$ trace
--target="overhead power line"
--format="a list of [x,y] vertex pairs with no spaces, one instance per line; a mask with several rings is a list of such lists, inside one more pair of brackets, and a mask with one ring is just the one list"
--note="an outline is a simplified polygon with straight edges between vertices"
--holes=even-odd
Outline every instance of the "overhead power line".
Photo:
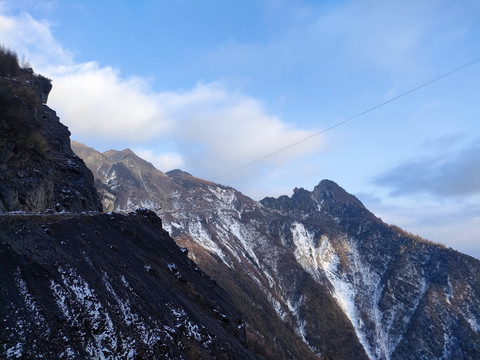
[[416,91],[428,86],[451,75],[479,62],[480,62],[480,57],[464,64],[441,75],[409,90],[388,100],[361,112],[345,120],[338,122],[331,126],[295,142],[262,156],[242,165],[219,174],[211,179],[215,181],[235,173],[260,162],[275,155],[298,145],[324,133],[360,117],[381,107],[397,100]]

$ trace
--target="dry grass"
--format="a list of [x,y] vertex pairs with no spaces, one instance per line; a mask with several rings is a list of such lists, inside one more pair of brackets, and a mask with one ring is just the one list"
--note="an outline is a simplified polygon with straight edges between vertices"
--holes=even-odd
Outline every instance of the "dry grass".
[[447,248],[444,244],[435,242],[422,237],[420,235],[409,232],[403,229],[396,225],[388,224],[389,227],[394,231],[400,235],[406,237],[410,238],[420,243],[434,246],[438,246],[443,248]]
[[4,76],[13,77],[19,76],[21,74],[22,70],[21,66],[20,66],[17,54],[13,51],[3,46],[0,46],[0,76]]

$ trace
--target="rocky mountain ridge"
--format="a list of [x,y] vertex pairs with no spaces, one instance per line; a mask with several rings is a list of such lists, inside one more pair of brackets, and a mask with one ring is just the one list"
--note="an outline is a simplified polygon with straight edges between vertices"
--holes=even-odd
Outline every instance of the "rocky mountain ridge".
[[[430,358],[474,358],[478,356],[479,346],[479,261],[439,245],[413,238],[404,232],[386,225],[376,218],[356,199],[329,181],[323,181],[311,192],[300,190],[295,192],[289,201],[302,203],[301,209],[313,209],[316,205],[317,211],[302,211],[302,221],[293,215],[289,221],[292,225],[290,232],[279,231],[277,236],[291,238],[294,244],[297,261],[320,283],[327,278],[333,296],[352,323],[369,358],[379,359]],[[291,214],[290,208],[280,199],[265,199],[261,203]],[[452,303],[452,294],[456,301]]]
[[94,183],[93,175],[70,147],[69,131],[45,104],[51,87],[49,80],[19,66],[16,55],[0,46],[0,321],[0,359],[258,359],[256,355],[246,348],[245,321],[228,294],[222,289],[189,258],[185,248],[179,248],[162,227],[162,220],[152,211],[140,208],[128,214],[100,213],[102,208]]
[[[144,173],[135,165],[139,160],[129,153],[130,163],[121,160],[125,171],[120,177],[112,171],[116,162],[110,162],[107,172],[95,174],[96,178],[108,189],[115,187],[133,196],[113,203],[114,211],[125,211],[140,204],[152,204],[151,209],[162,217],[165,227],[179,244],[189,249],[189,255],[223,287],[232,293],[250,328],[250,346],[264,349],[262,355],[267,358],[288,358],[289,349],[296,348],[296,358],[310,358],[429,359],[474,359],[480,357],[480,265],[478,260],[412,236],[398,228],[385,224],[366,209],[360,201],[329,180],[323,180],[313,190],[295,189],[293,195],[254,201],[231,188],[209,182],[180,171],[169,172],[158,177]],[[277,322],[288,328],[284,331],[279,324],[273,331],[265,324]],[[137,190],[136,183],[153,190],[149,193]],[[269,313],[267,318],[261,317],[260,312]],[[297,344],[299,339],[308,349]]]

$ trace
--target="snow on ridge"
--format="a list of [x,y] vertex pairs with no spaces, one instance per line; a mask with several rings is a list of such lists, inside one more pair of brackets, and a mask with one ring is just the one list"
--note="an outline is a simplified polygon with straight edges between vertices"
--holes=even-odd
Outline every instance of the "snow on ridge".
[[322,283],[323,278],[322,273],[325,270],[322,265],[321,260],[326,250],[326,246],[329,245],[328,237],[324,235],[321,236],[320,241],[320,247],[315,247],[315,241],[314,234],[305,229],[305,227],[302,223],[294,222],[291,227],[292,238],[295,245],[294,255],[298,263],[320,283]]
[[273,306],[274,309],[277,314],[282,320],[283,321],[285,321],[287,314],[284,310],[280,302],[275,298],[273,296],[271,293],[267,293],[267,297],[270,302]]
[[[113,353],[121,352],[120,358],[135,359],[137,349],[136,342],[130,335],[119,333],[118,335],[108,312],[101,302],[96,293],[84,279],[75,272],[74,268],[66,269],[60,266],[58,270],[62,279],[61,284],[50,279],[50,288],[53,293],[56,303],[64,317],[73,325],[81,325],[86,314],[91,322],[92,329],[102,331],[92,331],[92,338],[85,338],[85,348],[90,357],[98,359],[113,359]],[[155,323],[153,328],[146,325],[139,315],[132,311],[129,300],[122,300],[112,287],[108,276],[105,272],[102,277],[102,282],[109,293],[113,296],[117,303],[125,324],[134,327],[133,331],[138,335],[144,344],[150,347],[162,340],[166,336],[159,328],[159,324]],[[66,342],[66,347],[62,353],[65,358],[74,359],[76,354]],[[124,286],[131,291],[133,291],[125,277],[121,274],[120,278]]]
[[[111,174],[107,176],[106,175],[105,182],[109,185],[110,185],[112,181],[116,180],[117,176],[116,172],[114,169]],[[107,173],[104,174],[107,175]]]
[[119,205],[118,204],[115,210],[119,212],[131,212],[136,210],[140,208],[142,209],[146,209],[151,210],[155,212],[159,209],[161,208],[160,205],[150,199],[144,199],[139,202],[138,201],[134,201],[129,197],[128,196],[126,205],[123,207]]
[[218,187],[209,187],[208,189],[212,195],[216,196],[215,197],[221,204],[225,205],[229,208],[234,208],[233,205],[234,200],[236,199],[236,195],[234,190],[232,189],[224,189],[220,187],[216,186]]
[[474,314],[479,307],[478,301],[475,301],[475,303],[472,303],[471,299],[475,299],[475,293],[470,284],[467,284],[461,296],[465,299],[462,303],[461,310],[463,315],[465,319],[469,324],[472,330],[476,332],[476,333],[480,333],[480,319],[476,318]]
[[[176,319],[176,323],[171,326],[165,325],[164,329],[170,333],[181,332],[187,337],[196,341],[202,344],[206,348],[215,340],[215,336],[208,333],[206,329],[203,325],[199,325],[195,323],[191,320],[186,312],[183,308],[176,307],[169,304],[165,304],[172,314]],[[227,318],[225,314],[221,314],[218,310],[214,309],[214,312],[216,312],[222,317],[226,319]]]
[[245,226],[240,223],[237,220],[227,216],[223,216],[223,223],[227,225],[227,227],[232,235],[237,239],[243,248],[244,253],[249,255],[250,258],[252,258],[255,265],[259,266],[260,262],[256,256],[253,246],[256,238],[261,236],[260,234],[252,233],[245,229]]
[[[278,310],[280,305],[275,303],[269,294],[276,285],[274,278],[271,273],[271,269],[268,266],[268,259],[264,256],[261,261],[257,256],[258,251],[257,247],[268,244],[268,240],[265,239],[265,235],[258,231],[255,227],[250,224],[242,222],[238,214],[225,214],[219,213],[219,220],[216,226],[224,231],[216,231],[221,237],[221,241],[224,246],[229,249],[232,255],[240,262],[247,260],[259,271],[252,271],[248,274],[255,282],[267,297],[271,298],[273,307]],[[236,254],[243,254],[243,260]],[[282,318],[281,312],[277,311],[278,315]],[[275,255],[270,252],[270,255]],[[225,234],[222,236],[219,234]],[[218,225],[220,222],[221,226]]]
[[[374,325],[374,343],[366,341],[369,348],[368,354],[375,353],[375,356],[369,358],[390,359],[392,353],[401,338],[393,339],[390,334],[392,323],[394,316],[391,317],[389,325],[385,328],[383,319],[386,315],[379,309],[379,304],[383,288],[381,285],[381,276],[363,261],[363,257],[359,253],[355,245],[356,241],[350,241],[350,246],[348,256],[352,275],[353,273],[353,284],[354,298],[361,295],[363,300],[362,304],[357,304],[357,314],[359,311],[358,306],[363,308],[364,312],[368,313],[369,320],[372,320]],[[357,329],[362,333],[362,338],[367,339],[367,329],[361,326]],[[363,325],[362,319],[358,325]]]
[[[327,236],[323,235],[320,239],[320,246],[316,248],[314,234],[308,231],[302,223],[294,222],[291,226],[291,230],[293,241],[295,245],[294,255],[297,261],[302,267],[306,271],[311,274],[318,283],[323,284],[324,278],[323,274],[329,272],[333,275],[339,262],[338,258],[330,244]],[[350,317],[352,314],[356,317],[355,308],[353,304],[353,292],[347,282],[338,281],[332,284],[334,289],[333,296],[339,304],[344,312]],[[300,318],[298,310],[303,300],[302,296],[297,303],[292,303],[290,299],[287,299],[286,303],[291,313],[295,316],[297,323],[297,331],[302,339],[313,352],[320,356],[319,351],[306,340],[305,321]],[[330,281],[339,279],[334,276],[326,276]]]
[[287,299],[285,302],[290,312],[294,317],[297,324],[296,333],[300,336],[302,340],[308,347],[311,351],[320,357],[322,356],[319,350],[313,344],[309,343],[305,336],[307,336],[306,332],[306,328],[307,322],[300,317],[300,308],[305,300],[304,295],[301,295],[296,302],[287,297]]
[[18,342],[15,346],[8,349],[7,349],[5,353],[7,357],[7,359],[18,359],[22,357],[23,353],[23,344],[22,342]]
[[451,304],[451,300],[453,293],[452,283],[450,277],[451,276],[447,276],[447,285],[445,293],[445,297],[446,301],[449,305]]
[[404,328],[409,322],[413,313],[418,306],[428,287],[422,269],[412,268],[407,273],[407,277],[399,281],[412,282],[417,290],[412,299],[406,303],[396,301],[386,310],[381,310],[379,306],[384,288],[381,284],[381,279],[388,266],[377,268],[372,267],[357,250],[355,240],[346,238],[337,240],[333,243],[326,235],[316,239],[314,234],[308,231],[302,223],[293,222],[291,226],[292,239],[295,245],[294,255],[298,263],[318,282],[322,283],[326,277],[331,286],[332,295],[340,307],[349,319],[361,344],[370,359],[390,359],[394,351],[401,340]]

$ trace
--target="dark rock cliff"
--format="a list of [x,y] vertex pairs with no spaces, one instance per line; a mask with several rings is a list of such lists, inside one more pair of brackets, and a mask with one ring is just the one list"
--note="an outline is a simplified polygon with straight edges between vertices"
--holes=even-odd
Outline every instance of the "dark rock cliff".
[[45,105],[52,86],[49,80],[42,76],[34,74],[31,69],[20,69],[15,76],[4,74],[0,78],[0,212],[21,211],[43,211],[50,209],[57,211],[101,211],[102,207],[95,188],[92,174],[81,159],[72,152],[70,145],[70,132],[59,120],[54,111]]
[[[246,336],[244,320],[228,294],[188,258],[186,249],[178,247],[163,228],[161,219],[151,211],[138,209],[127,215],[98,213],[102,208],[94,184],[94,178],[83,162],[70,148],[69,131],[59,120],[54,111],[45,106],[51,86],[50,81],[28,69],[20,69],[15,54],[0,47],[0,359],[7,359],[233,359],[257,359],[245,346]],[[130,153],[126,152],[124,158],[130,159]],[[142,160],[144,166],[154,168]]]
[[118,214],[0,215],[0,322],[0,358],[98,359],[256,359],[244,346],[245,334],[244,321],[229,296],[189,259],[185,249],[180,249],[162,228],[161,220],[151,211],[140,210],[127,216]]

